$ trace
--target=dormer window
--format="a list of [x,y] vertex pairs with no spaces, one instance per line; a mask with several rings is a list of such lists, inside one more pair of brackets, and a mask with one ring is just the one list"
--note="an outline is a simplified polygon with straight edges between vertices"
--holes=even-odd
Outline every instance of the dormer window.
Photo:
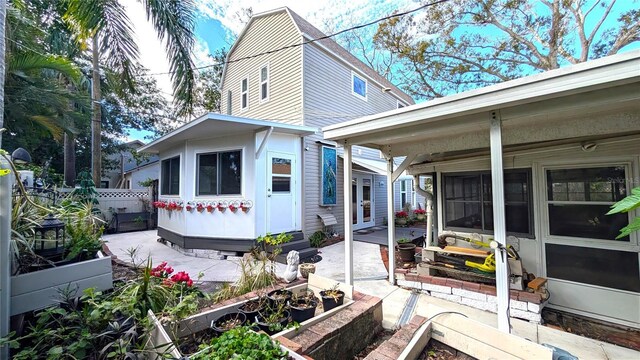
[[367,80],[357,74],[353,72],[352,73],[352,94],[366,101],[367,99]]
[[269,67],[270,66],[266,65],[260,69],[260,103],[267,102],[269,99],[269,75],[270,77],[269,71]]
[[241,82],[241,111],[247,110],[248,108],[248,78],[244,78]]

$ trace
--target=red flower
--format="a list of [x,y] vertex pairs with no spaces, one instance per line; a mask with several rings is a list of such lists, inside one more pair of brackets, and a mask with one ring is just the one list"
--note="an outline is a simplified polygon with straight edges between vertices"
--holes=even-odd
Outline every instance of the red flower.
[[191,205],[186,205],[186,210],[190,212],[194,209],[193,208]]
[[426,210],[422,209],[417,209],[413,211],[415,215],[416,214],[426,214]]
[[410,215],[407,212],[403,211],[398,211],[400,212],[396,212],[395,215],[396,218],[406,218]]
[[222,212],[223,211],[227,208],[224,205],[220,204],[218,204],[217,207],[218,210]]
[[229,208],[232,212],[236,212],[238,208],[236,207],[232,204],[230,206],[229,204]]
[[214,208],[210,203],[206,208],[209,213],[213,212]]
[[196,208],[198,212],[202,212],[204,209],[204,205],[200,203],[198,203],[196,207]]

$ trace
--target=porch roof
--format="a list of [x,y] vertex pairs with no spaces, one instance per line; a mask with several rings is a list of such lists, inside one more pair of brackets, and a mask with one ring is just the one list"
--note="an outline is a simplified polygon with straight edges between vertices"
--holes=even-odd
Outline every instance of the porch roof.
[[380,149],[392,156],[418,155],[412,163],[421,163],[443,154],[458,154],[472,150],[489,148],[489,132],[490,120],[494,116],[502,120],[503,128],[503,146],[565,140],[569,138],[588,137],[640,132],[640,49],[550,71],[475,90],[469,91],[382,113],[322,128],[326,139],[353,145],[362,145]]
[[257,132],[273,128],[274,133],[282,133],[303,136],[311,135],[317,133],[318,129],[311,127],[241,117],[226,115],[215,113],[208,113],[182,126],[138,149],[138,152],[153,153],[158,153],[184,141],[190,140],[232,136],[249,132]]

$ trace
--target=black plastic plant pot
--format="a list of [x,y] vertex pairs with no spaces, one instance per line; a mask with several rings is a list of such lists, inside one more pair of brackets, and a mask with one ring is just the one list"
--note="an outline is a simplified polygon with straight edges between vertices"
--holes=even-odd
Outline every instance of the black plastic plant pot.
[[282,304],[286,305],[291,299],[293,295],[291,291],[284,289],[278,289],[268,293],[267,296],[269,300],[270,307],[275,308],[277,307],[277,304]]
[[301,323],[305,321],[314,317],[316,308],[318,305],[318,301],[312,301],[298,300],[291,303],[290,306],[291,317],[293,322]]
[[416,245],[410,242],[408,243],[404,243],[398,244],[397,249],[398,247],[400,257],[403,262],[414,262],[415,260],[415,251]]
[[[259,313],[265,309],[265,304],[261,303],[260,299],[253,299],[255,300],[250,300],[241,305],[238,309],[241,312],[245,314],[247,323],[256,323],[256,317]],[[250,310],[246,309],[250,306],[258,303],[258,307],[253,306]]]
[[331,295],[326,295],[327,291],[325,290],[320,292],[322,300],[323,307],[324,313],[330,310],[343,304],[345,295],[343,291],[339,290],[335,290],[335,292],[339,293],[335,296]]
[[219,334],[237,327],[241,326],[245,324],[247,319],[245,314],[241,312],[232,312],[221,316],[212,322],[211,327],[214,330]]
[[287,309],[283,313],[283,317],[276,322],[270,323],[266,322],[262,315],[257,315],[257,324],[261,330],[268,334],[268,335],[272,335],[277,333],[283,330],[287,326],[289,322],[290,313]]

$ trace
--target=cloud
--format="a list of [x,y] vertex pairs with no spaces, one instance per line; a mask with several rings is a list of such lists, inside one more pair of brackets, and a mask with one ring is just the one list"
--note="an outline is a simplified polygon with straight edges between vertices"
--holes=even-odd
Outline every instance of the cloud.
[[[382,0],[353,0],[349,1],[343,0],[314,1],[286,0],[246,0],[242,1],[232,0],[202,0],[197,2],[197,6],[201,15],[217,20],[230,32],[226,35],[234,37],[243,29],[244,23],[240,20],[243,9],[252,8],[254,14],[286,6],[294,11],[320,29],[326,31],[341,29],[340,24],[357,24],[369,21],[389,14],[395,10],[405,10],[409,8],[418,6],[419,1],[409,0],[386,1]],[[331,29],[324,26],[329,21]]]

